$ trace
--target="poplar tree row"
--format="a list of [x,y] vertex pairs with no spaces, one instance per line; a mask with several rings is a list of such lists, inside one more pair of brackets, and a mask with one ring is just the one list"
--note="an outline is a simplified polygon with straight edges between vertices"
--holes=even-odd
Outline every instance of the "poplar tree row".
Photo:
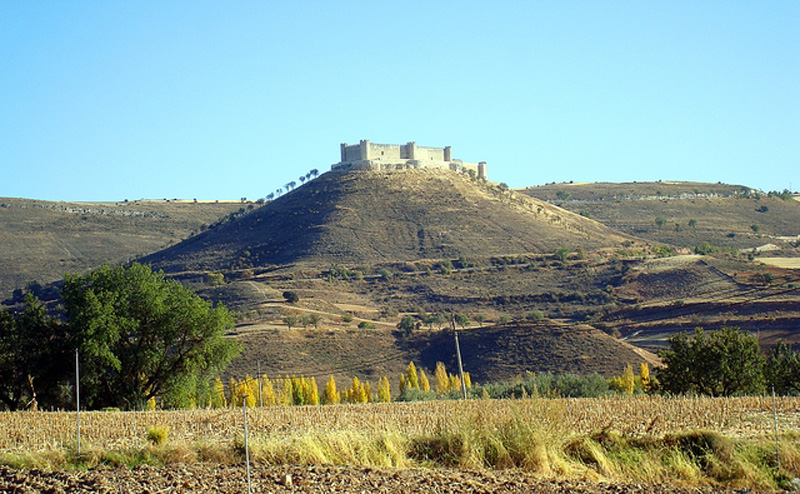
[[[218,408],[233,407],[280,406],[327,405],[351,403],[390,403],[394,399],[409,401],[414,392],[425,394],[427,399],[448,395],[452,391],[460,389],[461,384],[459,376],[447,372],[445,364],[437,362],[432,384],[423,368],[418,368],[411,361],[404,372],[398,376],[397,384],[400,394],[393,398],[391,384],[389,378],[384,376],[377,380],[374,391],[370,382],[353,377],[348,388],[339,390],[333,376],[329,377],[320,393],[315,377],[286,376],[281,378],[270,379],[266,374],[258,378],[247,376],[243,379],[230,378],[226,388],[219,376],[215,380],[211,392],[205,402],[199,403],[194,396],[188,396],[185,402],[192,407]],[[465,372],[465,385],[471,388],[471,380],[469,374]],[[147,409],[155,409],[155,399],[147,404]]]

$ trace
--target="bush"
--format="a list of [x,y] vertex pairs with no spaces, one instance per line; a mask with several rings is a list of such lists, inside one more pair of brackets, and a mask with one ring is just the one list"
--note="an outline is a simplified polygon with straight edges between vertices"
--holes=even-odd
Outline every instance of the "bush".
[[358,324],[358,328],[361,329],[375,329],[375,325],[366,321],[362,321]]
[[165,444],[167,442],[168,436],[169,428],[165,426],[155,426],[153,427],[149,427],[147,431],[147,440],[152,444],[158,446]]
[[294,291],[283,291],[283,296],[287,303],[291,303],[293,304],[298,302],[299,300],[299,295]]

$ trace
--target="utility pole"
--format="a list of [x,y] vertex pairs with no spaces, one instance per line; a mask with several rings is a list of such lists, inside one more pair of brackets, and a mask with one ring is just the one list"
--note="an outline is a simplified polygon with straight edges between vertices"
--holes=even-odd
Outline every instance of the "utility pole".
[[465,380],[459,343],[455,320],[455,315],[451,313],[450,322],[454,333],[455,339],[455,344],[461,384],[462,394],[463,399],[466,400],[467,398],[466,384]]

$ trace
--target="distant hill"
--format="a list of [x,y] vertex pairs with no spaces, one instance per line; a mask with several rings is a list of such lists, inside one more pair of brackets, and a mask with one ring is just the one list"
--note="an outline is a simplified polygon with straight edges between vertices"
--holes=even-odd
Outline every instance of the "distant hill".
[[[413,361],[432,373],[438,361],[444,362],[452,373],[457,369],[452,331],[421,331],[409,339],[399,338],[397,332],[385,329],[360,330],[355,328],[326,331],[297,329],[289,330],[245,330],[235,337],[243,346],[243,353],[226,372],[232,376],[256,375],[259,369],[271,376],[292,375],[316,376],[318,380],[333,374],[341,384],[355,375],[374,381],[383,376],[389,376],[394,386],[396,375],[404,371],[408,362]],[[640,362],[658,366],[659,360],[655,355],[620,341],[590,326],[565,325],[552,321],[538,324],[526,323],[470,329],[459,333],[465,368],[476,382],[486,383],[504,380],[529,372],[574,373],[584,375],[598,373],[609,377],[621,374],[626,364],[638,368]]]
[[69,203],[0,197],[0,299],[7,297],[14,288],[23,288],[31,282],[48,283],[61,278],[68,272],[79,272],[96,267],[105,262],[125,261],[163,248],[182,239],[228,215],[249,205],[236,203],[195,203],[168,201],[137,201],[113,203]]
[[333,263],[366,263],[515,254],[529,252],[550,252],[561,246],[596,248],[617,245],[627,238],[596,222],[522,194],[504,190],[493,184],[470,180],[467,176],[451,171],[406,170],[387,172],[328,172],[272,202],[234,221],[228,222],[145,258],[146,262],[170,272],[193,270],[218,270],[306,262],[322,265]]
[[[616,230],[655,242],[660,242],[692,248],[705,242],[718,247],[751,248],[776,240],[780,242],[790,238],[800,239],[800,203],[790,197],[770,196],[745,186],[686,182],[635,182],[631,183],[565,183],[525,188],[519,192],[557,205],[596,220]],[[663,224],[657,225],[656,218],[663,218]]]

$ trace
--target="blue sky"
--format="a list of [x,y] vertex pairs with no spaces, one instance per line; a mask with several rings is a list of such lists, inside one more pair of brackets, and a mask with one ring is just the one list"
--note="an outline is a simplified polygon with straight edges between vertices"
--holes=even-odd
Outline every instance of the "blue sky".
[[143,198],[230,199],[262,197],[313,168],[325,171],[339,158],[339,142],[416,143],[429,146],[453,145],[453,156],[468,161],[488,161],[490,179],[517,187],[560,181],[692,180],[743,184],[766,190],[800,187],[800,1],[779,2],[602,2],[321,2],[65,2],[0,2],[0,196],[63,200],[115,200]]

